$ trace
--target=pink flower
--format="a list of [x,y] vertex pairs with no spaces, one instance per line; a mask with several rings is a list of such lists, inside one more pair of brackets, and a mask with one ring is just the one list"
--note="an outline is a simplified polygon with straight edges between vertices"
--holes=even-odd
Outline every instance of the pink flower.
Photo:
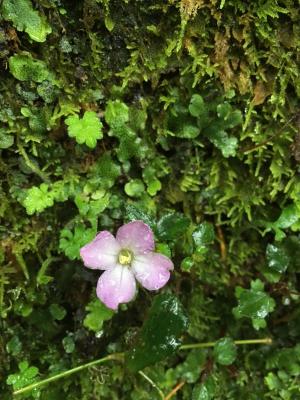
[[173,268],[173,263],[169,258],[161,254],[153,252],[155,246],[153,233],[149,226],[141,221],[134,221],[120,227],[117,232],[116,239],[109,231],[102,231],[97,235],[93,241],[81,248],[80,254],[86,267],[93,269],[97,269],[104,270],[98,281],[97,288],[97,295],[102,302],[108,307],[112,309],[116,309],[120,303],[125,303],[131,301],[135,295],[136,291],[136,280],[145,288],[149,290],[156,290],[161,288],[167,283],[170,277],[170,272]]

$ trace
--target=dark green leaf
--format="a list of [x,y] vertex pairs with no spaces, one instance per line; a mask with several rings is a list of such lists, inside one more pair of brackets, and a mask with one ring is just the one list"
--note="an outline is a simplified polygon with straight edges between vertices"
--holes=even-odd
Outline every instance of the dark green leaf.
[[163,240],[172,240],[176,239],[181,236],[185,233],[190,224],[190,220],[185,215],[177,213],[169,214],[162,217],[159,221],[157,225],[157,230],[159,238]]
[[51,304],[49,308],[51,314],[54,319],[59,321],[63,319],[66,315],[67,313],[64,307],[63,307],[58,304],[54,303],[55,304]]
[[142,209],[137,207],[137,206],[129,204],[127,204],[126,207],[126,213],[128,221],[141,220],[148,225],[153,229],[155,228],[155,218],[150,215]]
[[215,359],[219,364],[224,365],[229,365],[233,363],[236,358],[237,352],[236,346],[234,342],[231,338],[223,338],[219,340],[215,343],[213,355],[214,354]]
[[21,352],[22,348],[22,344],[18,336],[15,335],[10,339],[6,345],[6,349],[8,353],[13,355],[14,356],[18,355]]
[[223,130],[223,126],[219,124],[215,124],[207,128],[204,132],[208,138],[222,153],[225,158],[231,157],[236,155],[236,151],[238,146],[238,142],[237,138],[233,137],[229,137],[227,133]]
[[206,379],[204,383],[196,385],[193,390],[192,395],[192,400],[213,400],[215,397],[215,389],[216,391],[215,383],[212,377],[208,377],[208,379]]
[[266,254],[268,265],[268,267],[278,272],[282,273],[286,271],[290,262],[290,258],[283,247],[279,245],[269,244],[267,245]]
[[264,286],[262,282],[258,279],[251,282],[251,289],[246,289],[239,287],[236,288],[236,296],[238,300],[238,306],[233,309],[233,312],[236,318],[239,319],[244,317],[252,319],[253,326],[257,329],[265,327],[266,323],[264,319],[268,316],[268,314],[274,310],[275,306],[275,302],[268,294],[264,292]]
[[215,240],[215,235],[214,228],[212,224],[207,222],[203,222],[196,228],[192,235],[194,242],[196,246],[205,246],[211,243]]
[[156,362],[160,361],[174,353],[180,344],[179,337],[187,327],[187,318],[179,301],[174,295],[166,294],[157,295],[154,300],[148,316],[142,328],[137,345],[127,353],[127,366],[133,371],[137,371]]
[[197,117],[201,117],[201,115],[205,113],[205,105],[202,96],[196,94],[192,96],[189,107],[189,111],[192,116]]

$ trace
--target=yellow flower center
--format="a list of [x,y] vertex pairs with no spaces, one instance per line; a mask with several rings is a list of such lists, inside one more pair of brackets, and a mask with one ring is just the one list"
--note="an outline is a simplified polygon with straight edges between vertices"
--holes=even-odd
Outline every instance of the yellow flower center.
[[118,260],[121,265],[127,265],[131,263],[133,256],[132,252],[130,250],[126,249],[122,249],[119,254],[118,259]]

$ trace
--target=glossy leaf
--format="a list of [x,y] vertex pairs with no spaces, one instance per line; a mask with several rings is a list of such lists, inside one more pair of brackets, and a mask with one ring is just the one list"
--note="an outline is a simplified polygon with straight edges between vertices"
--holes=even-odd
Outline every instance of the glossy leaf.
[[126,213],[128,221],[141,220],[151,227],[153,230],[155,227],[155,221],[154,217],[149,214],[143,209],[137,206],[138,205],[127,204],[126,207]]
[[230,137],[225,130],[223,130],[222,124],[215,124],[205,130],[205,134],[209,139],[222,153],[225,158],[231,157],[236,155],[236,151],[238,146],[238,142],[237,138],[233,137]]
[[29,365],[27,361],[23,361],[19,363],[19,372],[9,375],[6,381],[8,385],[12,385],[14,389],[15,390],[19,389],[34,382],[35,381],[39,371],[38,368]]
[[286,271],[290,262],[290,258],[286,251],[285,252],[285,248],[279,245],[273,244],[269,244],[267,245],[266,254],[268,265],[268,267],[275,271],[282,273]]
[[291,227],[291,226],[299,221],[300,214],[296,204],[291,204],[283,208],[283,209],[279,217],[276,221],[269,223],[267,223],[267,231],[271,229],[275,230],[275,240],[280,241],[286,236],[285,232],[283,232],[283,229],[287,229]]
[[190,224],[190,220],[182,214],[176,213],[171,214],[167,214],[162,217],[159,221],[157,225],[157,230],[159,238],[163,240],[172,240],[176,239],[181,236],[185,233]]
[[192,393],[192,400],[214,400],[216,388],[215,383],[212,377],[208,377],[204,382],[195,386]]
[[194,242],[196,246],[205,246],[211,243],[215,240],[215,235],[214,228],[212,224],[207,222],[202,222],[204,223],[199,224],[195,230],[192,235]]
[[236,346],[234,342],[231,338],[226,337],[217,341],[214,347],[214,352],[213,350],[214,357],[216,361],[217,362],[222,365],[229,365],[233,363],[236,358],[237,352]]
[[264,290],[264,286],[262,282],[258,279],[251,282],[251,289],[245,289],[241,287],[236,287],[236,296],[238,300],[238,306],[233,309],[234,316],[238,319],[245,317],[250,319],[251,317],[254,328],[258,329],[262,328],[266,326],[265,318],[267,317],[269,313],[273,311],[275,307],[275,303],[274,299],[267,294]]
[[186,330],[188,321],[181,304],[176,296],[168,294],[162,294],[155,297],[147,318],[141,330],[137,344],[127,354],[126,359],[126,363],[129,369],[133,371],[137,371],[149,365],[156,363],[173,354],[180,345],[179,336]]

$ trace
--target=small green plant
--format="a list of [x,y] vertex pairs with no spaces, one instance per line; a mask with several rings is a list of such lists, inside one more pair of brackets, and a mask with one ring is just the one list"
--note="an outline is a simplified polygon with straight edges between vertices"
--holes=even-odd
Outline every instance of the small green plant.
[[31,39],[37,42],[45,42],[47,35],[52,32],[52,28],[48,23],[44,15],[42,15],[34,9],[30,0],[3,0],[2,5],[2,11],[4,19],[12,22],[16,29],[20,31],[24,31],[28,34]]
[[82,144],[86,144],[90,148],[95,148],[98,140],[103,138],[102,129],[102,124],[99,118],[95,112],[91,111],[86,111],[81,119],[78,115],[73,115],[68,117],[65,122],[68,127],[68,135],[72,138],[76,139],[77,143]]

